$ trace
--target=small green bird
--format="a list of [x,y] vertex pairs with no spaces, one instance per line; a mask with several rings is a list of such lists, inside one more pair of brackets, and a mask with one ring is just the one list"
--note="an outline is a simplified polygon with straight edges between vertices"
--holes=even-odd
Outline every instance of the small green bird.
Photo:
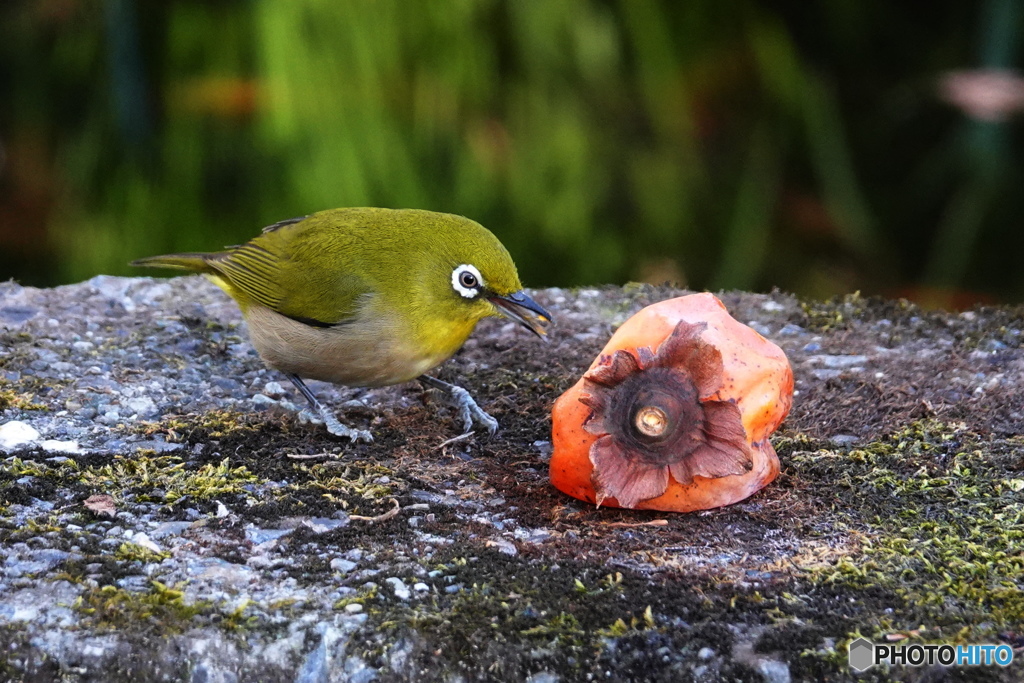
[[515,265],[506,249],[490,231],[468,218],[422,210],[367,208],[331,209],[271,225],[250,242],[218,252],[169,254],[135,260],[131,265],[182,269],[204,274],[237,302],[248,324],[250,340],[264,361],[290,378],[331,433],[355,440],[372,441],[371,433],[344,425],[316,399],[301,377],[356,387],[378,387],[418,379],[427,386],[444,392],[459,411],[466,433],[477,422],[493,433],[498,422],[481,409],[465,389],[425,375],[459,350],[481,318],[500,315],[513,319],[543,339],[552,316],[523,291]]

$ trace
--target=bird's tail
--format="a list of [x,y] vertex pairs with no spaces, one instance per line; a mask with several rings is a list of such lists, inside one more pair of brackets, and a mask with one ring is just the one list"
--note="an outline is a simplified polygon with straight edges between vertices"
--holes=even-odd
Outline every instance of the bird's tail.
[[195,253],[180,253],[147,257],[131,261],[130,266],[167,268],[191,271],[197,273],[212,274],[216,272],[209,264],[208,259],[212,254],[197,252]]

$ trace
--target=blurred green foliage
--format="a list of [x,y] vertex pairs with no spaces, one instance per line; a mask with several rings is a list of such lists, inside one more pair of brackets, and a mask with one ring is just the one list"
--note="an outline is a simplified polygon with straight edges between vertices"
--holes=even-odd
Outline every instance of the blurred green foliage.
[[140,2],[136,0],[8,0],[0,16],[0,119],[5,164],[0,176],[0,266],[29,284],[73,281],[99,273],[128,273],[128,259],[168,251],[211,250],[244,240],[276,220],[337,206],[417,207],[464,214],[486,224],[506,243],[531,286],[674,279],[695,288],[787,289],[817,296],[856,289],[885,292],[966,289],[1007,299],[1024,298],[1024,270],[1015,265],[1024,246],[1020,125],[1010,118],[979,120],[940,100],[939,78],[954,68],[1012,68],[1023,19],[1015,0],[915,5],[868,0],[830,2],[619,0],[245,0]]

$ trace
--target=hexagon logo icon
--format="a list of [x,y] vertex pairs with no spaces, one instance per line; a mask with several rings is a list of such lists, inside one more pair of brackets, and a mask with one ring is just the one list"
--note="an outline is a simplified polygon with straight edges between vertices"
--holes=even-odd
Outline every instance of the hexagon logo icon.
[[849,664],[851,668],[858,672],[864,671],[875,664],[874,657],[874,645],[866,639],[862,637],[852,641],[849,645]]

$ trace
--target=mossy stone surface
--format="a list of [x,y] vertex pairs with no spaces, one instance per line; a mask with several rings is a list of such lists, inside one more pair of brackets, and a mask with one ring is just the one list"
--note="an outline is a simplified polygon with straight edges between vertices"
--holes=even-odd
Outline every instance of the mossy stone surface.
[[[536,299],[557,317],[550,344],[541,344],[504,320],[487,321],[439,376],[466,387],[502,424],[497,436],[459,437],[450,409],[415,384],[369,391],[313,385],[318,395],[354,426],[374,432],[375,443],[351,445],[294,418],[298,397],[250,351],[237,310],[216,288],[200,279],[100,279],[47,291],[0,284],[0,425],[24,421],[41,435],[0,455],[0,679],[90,681],[169,680],[436,680],[685,681],[1022,680],[1024,674],[1024,364],[1020,307],[953,313],[923,311],[907,303],[850,297],[830,302],[802,302],[785,295],[720,294],[733,315],[782,346],[795,369],[797,393],[791,414],[773,440],[783,465],[780,479],[743,503],[692,515],[600,509],[561,495],[547,483],[551,403],[583,372],[615,327],[644,305],[682,292],[643,286],[572,291],[538,290]],[[878,668],[857,676],[847,667],[846,643],[859,636],[892,643],[1005,643],[1017,652],[1010,668]],[[114,497],[113,518],[84,504],[97,493]]]

